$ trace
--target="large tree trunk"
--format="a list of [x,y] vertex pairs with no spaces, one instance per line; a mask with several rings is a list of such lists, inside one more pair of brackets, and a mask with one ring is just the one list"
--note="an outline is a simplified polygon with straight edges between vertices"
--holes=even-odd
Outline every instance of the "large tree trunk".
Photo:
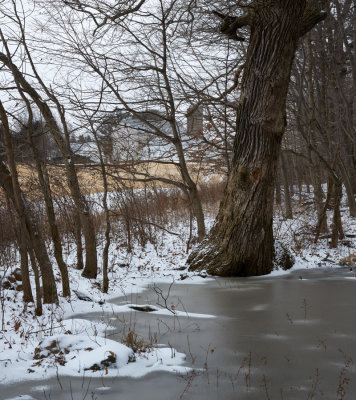
[[314,14],[309,10],[304,13],[306,0],[285,0],[267,1],[256,0],[245,16],[237,18],[225,17],[222,28],[225,33],[236,36],[236,29],[247,24],[251,26],[251,35],[242,85],[242,89],[238,117],[238,128],[234,143],[234,152],[229,179],[215,224],[209,236],[188,258],[191,270],[205,269],[211,274],[225,276],[246,276],[268,274],[273,268],[274,245],[272,225],[273,213],[273,192],[282,136],[286,126],[286,98],[289,84],[291,68],[299,37],[304,34],[322,18],[318,12]]

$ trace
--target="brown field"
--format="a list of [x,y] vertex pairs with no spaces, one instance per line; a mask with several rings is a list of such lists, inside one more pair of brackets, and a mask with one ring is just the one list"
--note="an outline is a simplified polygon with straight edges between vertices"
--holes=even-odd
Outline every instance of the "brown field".
[[[134,178],[143,179],[144,177],[139,173],[144,173],[154,177],[159,177],[171,179],[175,181],[182,182],[177,166],[152,163],[145,163],[136,167],[135,171],[128,171],[128,168],[124,166],[107,166],[109,190],[116,190],[119,188],[142,188],[146,185],[154,185],[157,187],[170,187],[168,183],[155,180],[148,182],[138,181]],[[78,165],[77,168],[80,185],[83,193],[88,194],[98,193],[103,191],[103,184],[99,165]],[[55,196],[62,196],[70,193],[69,192],[64,166],[60,165],[52,165],[48,167],[51,186]],[[28,165],[19,165],[18,170],[20,182],[23,189],[27,194],[39,192],[39,185],[35,168]],[[198,184],[207,181],[215,183],[221,180],[221,173],[214,171],[212,166],[207,165],[189,164],[188,167],[193,178]]]

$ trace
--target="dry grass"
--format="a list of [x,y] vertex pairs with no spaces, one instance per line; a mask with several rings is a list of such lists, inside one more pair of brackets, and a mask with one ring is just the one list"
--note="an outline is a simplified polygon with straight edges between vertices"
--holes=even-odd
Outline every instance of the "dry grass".
[[[182,181],[177,167],[173,165],[167,165],[151,163],[137,165],[135,171],[131,170],[122,165],[118,166],[107,166],[109,190],[113,190],[119,187],[130,188],[140,188],[147,187],[147,183],[140,181],[135,181],[135,178],[142,179],[142,174],[146,174],[153,177],[159,177],[171,179],[180,182]],[[91,194],[103,192],[103,184],[99,165],[77,165],[79,183],[84,194]],[[48,167],[48,169],[52,189],[55,196],[62,196],[70,193],[66,181],[66,175],[64,166],[60,165],[53,165]],[[25,192],[34,196],[39,193],[39,185],[35,168],[28,165],[19,165],[18,170],[20,182]],[[221,173],[214,172],[209,165],[200,165],[191,163],[188,167],[192,177],[197,183],[203,186],[208,177],[210,183],[218,183],[221,179]],[[153,184],[157,187],[169,187],[167,183],[155,180]]]

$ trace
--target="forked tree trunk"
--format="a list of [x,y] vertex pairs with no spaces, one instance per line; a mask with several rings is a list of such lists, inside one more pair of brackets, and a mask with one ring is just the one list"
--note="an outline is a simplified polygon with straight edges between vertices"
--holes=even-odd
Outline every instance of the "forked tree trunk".
[[238,37],[235,29],[248,24],[251,28],[251,36],[244,73],[237,123],[238,128],[234,143],[231,171],[225,192],[215,224],[209,236],[187,259],[191,270],[205,269],[211,274],[223,276],[246,276],[268,274],[273,268],[274,245],[272,225],[273,213],[273,193],[282,136],[286,126],[286,98],[289,84],[291,67],[299,38],[325,16],[315,9],[306,8],[306,0],[255,0],[247,10],[247,14],[237,18],[225,17],[221,30],[231,37]]

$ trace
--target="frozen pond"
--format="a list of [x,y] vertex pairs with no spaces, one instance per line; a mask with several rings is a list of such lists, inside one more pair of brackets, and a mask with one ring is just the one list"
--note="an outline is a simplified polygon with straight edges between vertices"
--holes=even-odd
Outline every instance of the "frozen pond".
[[[129,328],[146,339],[170,346],[187,355],[186,365],[194,368],[187,376],[181,376],[171,373],[153,373],[139,379],[117,378],[88,378],[64,378],[0,386],[2,400],[26,394],[25,399],[79,400],[84,399],[128,400],[181,399],[354,399],[356,394],[356,373],[352,361],[356,361],[356,280],[353,273],[347,269],[321,270],[300,270],[284,276],[237,279],[226,279],[220,278],[202,285],[192,285],[185,282],[172,285],[166,305],[188,313],[213,314],[216,318],[195,318],[170,315],[162,316],[137,311],[120,315],[110,321],[118,328],[110,333],[110,339],[120,339]],[[141,294],[117,299],[116,304],[136,303],[165,305],[164,299],[150,288]],[[165,298],[169,285],[157,285]],[[98,314],[88,314],[80,318],[98,319]]]

